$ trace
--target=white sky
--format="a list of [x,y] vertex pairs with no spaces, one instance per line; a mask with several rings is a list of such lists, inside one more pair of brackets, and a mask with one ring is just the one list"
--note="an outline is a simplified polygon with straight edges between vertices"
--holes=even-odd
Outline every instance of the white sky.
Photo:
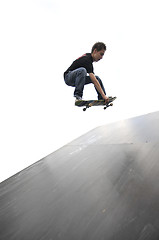
[[[159,110],[158,82],[159,76],[158,68],[159,56],[159,36],[158,27],[159,17],[157,0],[100,0],[96,1],[90,0],[66,0],[0,0],[0,7],[0,115],[0,182],[24,168],[37,161],[81,135],[98,126],[123,119]],[[103,41],[108,46],[103,60],[94,64],[95,73],[102,79],[108,95],[118,96],[113,107],[105,111],[98,107],[89,109],[85,112],[74,106],[73,89],[64,84],[63,73],[76,58],[91,50],[92,45],[98,41]],[[84,99],[96,98],[96,93],[92,85],[85,86]]]

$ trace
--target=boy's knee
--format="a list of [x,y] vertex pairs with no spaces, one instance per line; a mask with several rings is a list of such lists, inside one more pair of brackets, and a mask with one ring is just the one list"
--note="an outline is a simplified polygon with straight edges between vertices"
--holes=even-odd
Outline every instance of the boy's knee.
[[79,68],[79,73],[85,75],[87,75],[87,72],[85,68],[84,67],[80,67],[82,68]]

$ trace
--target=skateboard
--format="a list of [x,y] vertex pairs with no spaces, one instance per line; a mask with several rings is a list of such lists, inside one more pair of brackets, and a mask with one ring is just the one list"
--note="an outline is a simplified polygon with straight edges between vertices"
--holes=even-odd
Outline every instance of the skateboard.
[[117,98],[115,97],[109,97],[109,102],[105,103],[105,101],[103,100],[79,100],[75,102],[75,106],[81,107],[85,107],[83,109],[83,111],[86,111],[88,107],[89,108],[93,106],[104,106],[104,110],[111,106],[113,106],[113,103],[112,102]]

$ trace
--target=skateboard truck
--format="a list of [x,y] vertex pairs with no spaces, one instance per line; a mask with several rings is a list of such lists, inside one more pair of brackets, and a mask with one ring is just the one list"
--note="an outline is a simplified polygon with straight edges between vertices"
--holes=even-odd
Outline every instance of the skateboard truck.
[[106,106],[104,108],[105,111],[108,107],[113,106],[113,103],[110,103],[106,104]]

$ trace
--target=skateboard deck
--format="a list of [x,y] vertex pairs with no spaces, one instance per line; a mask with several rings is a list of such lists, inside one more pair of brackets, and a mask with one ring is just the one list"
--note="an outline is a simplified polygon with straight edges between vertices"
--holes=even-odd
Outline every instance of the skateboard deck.
[[79,100],[75,102],[75,106],[81,107],[85,107],[83,109],[83,111],[86,111],[88,107],[89,108],[93,106],[104,106],[104,110],[105,109],[109,107],[114,105],[113,104],[112,102],[117,98],[115,97],[109,97],[109,102],[105,103],[105,101],[103,100]]

